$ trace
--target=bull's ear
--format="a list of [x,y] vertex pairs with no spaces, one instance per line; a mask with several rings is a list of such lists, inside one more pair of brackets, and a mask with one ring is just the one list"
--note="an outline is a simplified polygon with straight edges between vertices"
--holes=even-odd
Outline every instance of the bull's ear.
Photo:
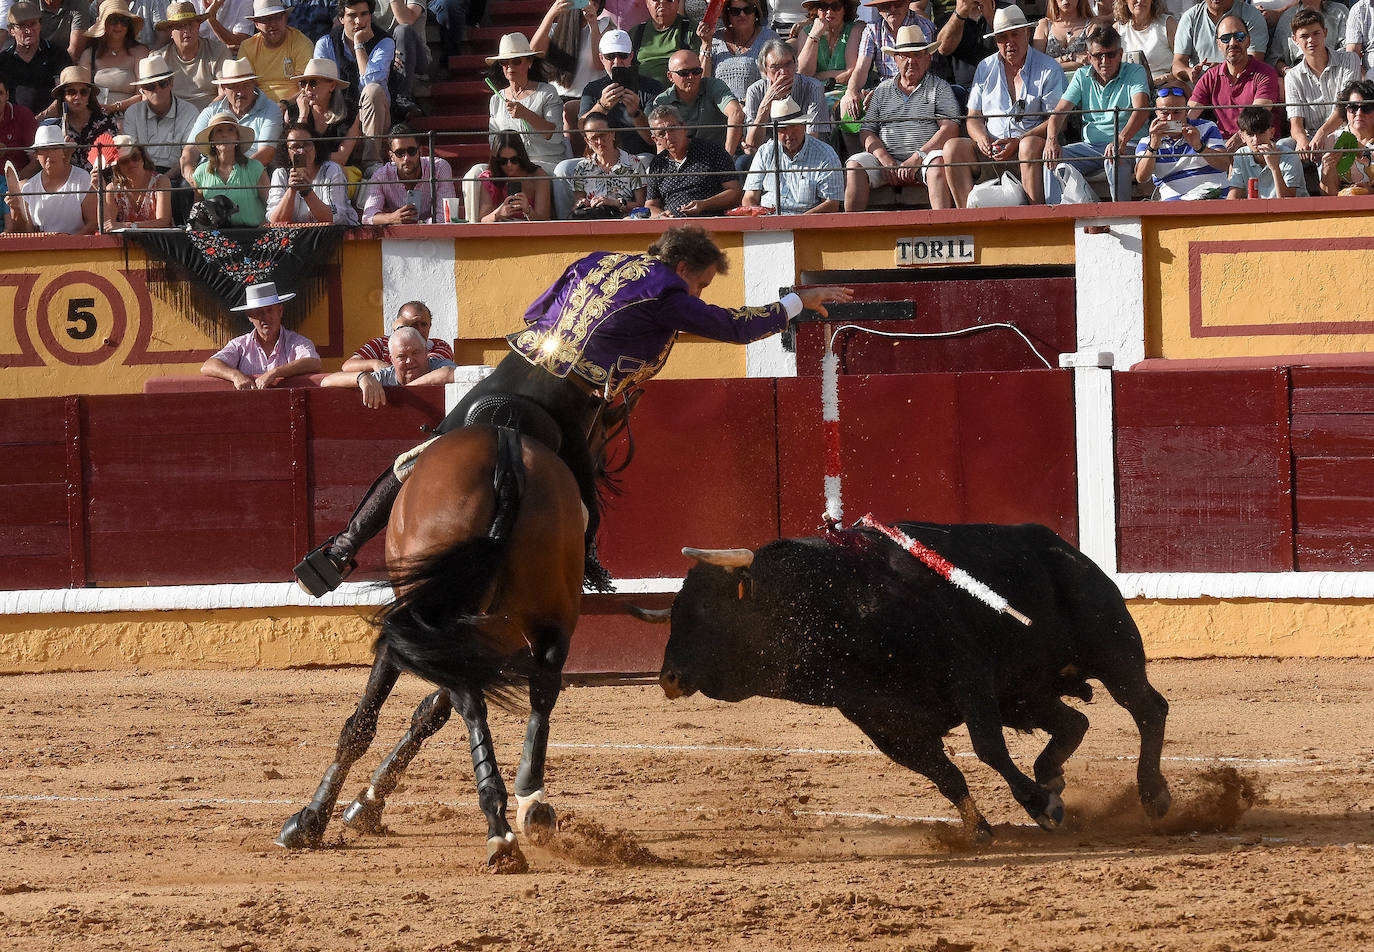
[[752,577],[747,568],[739,569],[738,598],[741,601],[752,598]]
[[700,549],[685,547],[681,552],[686,556],[702,564],[710,564],[729,569],[746,568],[752,564],[754,557],[754,551],[746,548],[724,549]]

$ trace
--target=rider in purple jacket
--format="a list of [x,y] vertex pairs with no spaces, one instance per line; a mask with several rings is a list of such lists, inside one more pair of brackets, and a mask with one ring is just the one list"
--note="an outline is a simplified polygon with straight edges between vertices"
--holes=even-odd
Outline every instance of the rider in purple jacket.
[[[532,304],[525,315],[526,328],[507,337],[514,352],[467,394],[439,427],[440,434],[473,422],[512,426],[553,446],[575,476],[589,514],[587,581],[604,590],[610,580],[594,557],[594,542],[599,516],[595,487],[596,469],[587,440],[605,405],[630,388],[656,375],[663,368],[680,331],[726,342],[747,343],[783,330],[805,307],[825,313],[824,303],[851,299],[845,288],[808,288],[764,307],[727,309],[700,301],[701,291],[727,269],[727,259],[704,230],[691,225],[667,229],[645,254],[595,253],[576,261]],[[389,467],[373,484],[343,531],[310,553],[295,570],[303,588],[318,597],[336,588],[353,568],[356,550],[384,528],[401,484]],[[533,403],[548,416],[559,432],[551,433],[523,408]]]

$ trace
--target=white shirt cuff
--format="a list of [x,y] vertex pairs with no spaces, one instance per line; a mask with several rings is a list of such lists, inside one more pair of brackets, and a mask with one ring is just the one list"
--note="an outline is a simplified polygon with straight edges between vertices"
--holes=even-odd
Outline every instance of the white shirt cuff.
[[789,319],[795,318],[801,313],[804,308],[801,298],[795,293],[789,293],[780,300],[787,312]]

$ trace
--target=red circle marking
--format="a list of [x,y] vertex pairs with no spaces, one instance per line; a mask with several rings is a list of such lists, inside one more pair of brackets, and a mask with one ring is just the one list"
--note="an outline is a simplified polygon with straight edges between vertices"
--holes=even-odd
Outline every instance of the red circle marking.
[[91,366],[105,362],[112,355],[114,348],[98,345],[95,350],[88,352],[73,351],[60,344],[48,319],[48,308],[58,291],[75,284],[88,284],[103,294],[110,306],[113,326],[102,338],[112,340],[116,346],[122,341],[127,327],[127,314],[123,296],[118,294],[111,281],[102,275],[87,270],[68,271],[46,285],[39,298],[36,307],[38,337],[46,348],[61,362],[74,366]]

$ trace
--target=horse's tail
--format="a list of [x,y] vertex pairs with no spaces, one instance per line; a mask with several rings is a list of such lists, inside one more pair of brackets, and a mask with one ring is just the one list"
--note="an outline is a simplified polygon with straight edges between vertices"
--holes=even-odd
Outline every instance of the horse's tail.
[[[515,707],[518,687],[526,675],[508,666],[509,656],[485,638],[479,613],[481,604],[505,562],[508,539],[520,506],[519,477],[512,474],[497,493],[494,536],[479,536],[461,540],[447,548],[407,562],[393,578],[393,585],[401,594],[379,614],[378,651],[384,643],[397,665],[446,690],[480,692],[500,706]],[[520,466],[517,441],[515,463]]]

